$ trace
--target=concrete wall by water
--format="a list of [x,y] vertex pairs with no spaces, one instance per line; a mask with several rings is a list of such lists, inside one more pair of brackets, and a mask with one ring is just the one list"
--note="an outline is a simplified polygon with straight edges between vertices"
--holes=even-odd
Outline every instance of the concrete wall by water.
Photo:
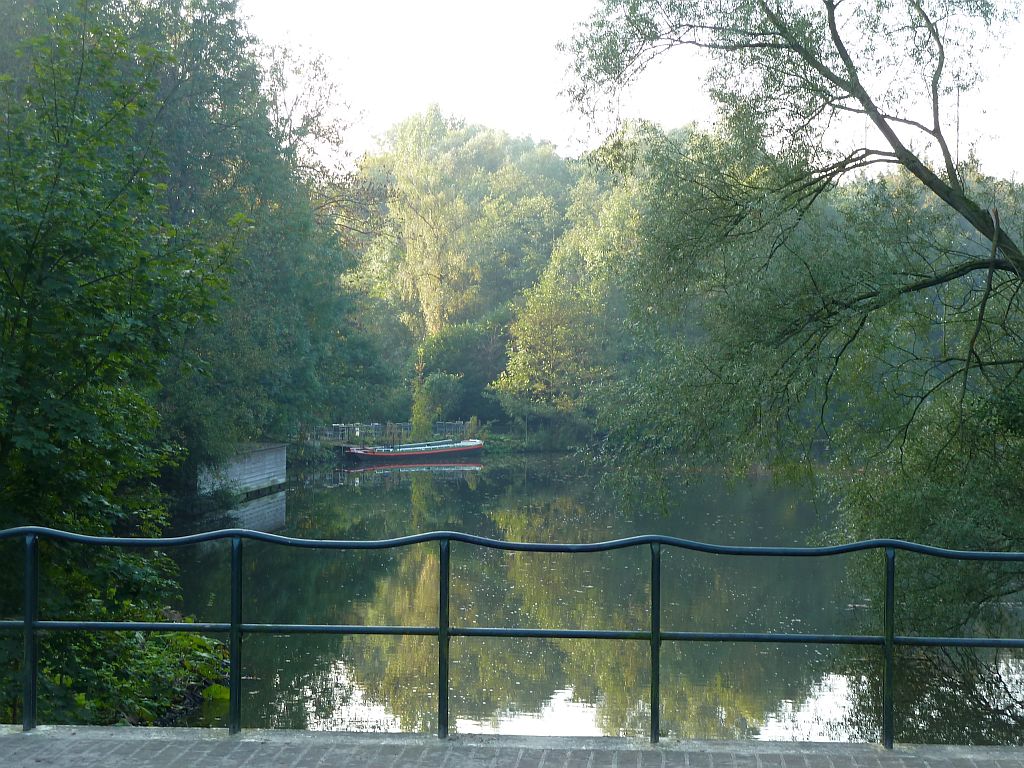
[[281,485],[286,482],[287,444],[255,444],[241,448],[237,455],[220,467],[213,470],[204,467],[200,472],[196,489],[201,495],[224,489],[245,493]]

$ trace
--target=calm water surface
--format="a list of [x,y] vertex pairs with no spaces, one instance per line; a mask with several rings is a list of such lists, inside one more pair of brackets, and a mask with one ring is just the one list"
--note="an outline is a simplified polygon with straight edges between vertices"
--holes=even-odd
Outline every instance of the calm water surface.
[[[195,527],[246,526],[305,538],[378,539],[446,528],[513,541],[592,542],[645,533],[659,533],[722,544],[799,545],[832,542],[833,511],[810,503],[806,492],[778,486],[765,476],[729,482],[712,473],[693,475],[641,495],[655,504],[634,505],[598,472],[569,457],[534,457],[518,460],[484,460],[484,466],[457,470],[324,473],[232,513],[232,519],[196,521]],[[760,738],[814,740],[878,740],[879,649],[664,642],[662,652],[662,734],[682,738]],[[641,641],[452,638],[450,717],[454,732],[562,735],[647,735],[649,712],[649,645]],[[251,635],[243,642],[243,727],[430,732],[436,728],[436,638]],[[824,559],[725,558],[666,549],[662,557],[662,630],[880,633],[880,609],[850,574],[882,568],[879,552]],[[649,627],[650,553],[646,548],[585,555],[494,552],[456,543],[452,545],[451,625],[644,630]],[[437,543],[380,552],[316,552],[245,542],[244,621],[401,625],[435,625],[438,605]],[[179,552],[187,611],[201,620],[228,621],[228,547],[224,542]],[[210,701],[195,724],[224,724],[226,702]]]

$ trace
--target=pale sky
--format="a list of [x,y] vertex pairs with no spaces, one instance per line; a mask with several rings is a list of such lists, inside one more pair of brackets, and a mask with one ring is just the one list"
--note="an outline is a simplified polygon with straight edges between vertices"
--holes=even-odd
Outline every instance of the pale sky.
[[[552,142],[565,157],[598,145],[611,126],[593,130],[560,93],[566,84],[566,59],[556,51],[556,43],[569,40],[576,25],[588,18],[598,0],[521,0],[499,3],[492,0],[241,0],[240,6],[252,32],[266,42],[326,54],[354,124],[347,134],[347,148],[356,156],[376,149],[376,141],[394,124],[436,102],[446,114],[512,134]],[[963,155],[973,142],[984,170],[997,176],[1024,178],[1024,29],[1019,25],[1007,36],[1008,50],[985,56],[993,59],[981,90],[961,99],[960,144]],[[694,121],[709,123],[715,117],[712,104],[703,91],[702,77],[705,67],[697,52],[673,50],[625,94],[618,117],[651,119],[669,129]]]
[[[252,32],[266,42],[322,52],[331,58],[336,79],[357,123],[349,132],[349,143],[357,155],[374,148],[374,140],[394,124],[436,102],[446,114],[509,133],[552,142],[564,156],[598,145],[602,136],[591,132],[560,91],[565,87],[567,60],[555,50],[558,42],[570,39],[575,25],[589,17],[596,0],[519,0],[501,4],[488,0],[342,0],[332,3],[321,0],[241,0],[240,6]],[[674,128],[712,115],[712,106],[700,87],[699,62],[693,62],[694,72],[657,65],[664,87],[653,91],[649,77],[632,94],[619,113],[624,117],[646,116]]]

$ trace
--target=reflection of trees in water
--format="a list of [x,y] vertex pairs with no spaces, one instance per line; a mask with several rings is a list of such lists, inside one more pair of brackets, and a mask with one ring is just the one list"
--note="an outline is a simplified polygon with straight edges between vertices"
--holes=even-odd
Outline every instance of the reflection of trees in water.
[[[1024,652],[1019,650],[967,649],[899,646],[896,650],[895,698],[895,741],[907,743],[989,744],[1024,744]],[[1019,596],[1021,567],[1016,564],[948,560],[898,551],[896,561],[896,634],[910,636],[1021,637],[1024,630]],[[853,660],[844,668],[850,679],[853,704],[846,726],[856,737],[876,741],[880,729],[882,680],[880,654],[878,664],[867,665]],[[882,575],[879,556],[870,562],[860,561],[850,574],[877,607],[882,605]],[[882,622],[879,614],[857,631],[877,635]],[[911,539],[916,536],[905,526],[895,535]],[[873,528],[865,537],[878,534]]]
[[[1024,744],[1024,663],[1019,654],[1011,656],[1003,652],[963,649],[903,648],[896,655],[895,736],[896,742],[995,745]],[[851,693],[854,703],[846,726],[855,738],[877,741],[881,714],[881,664],[873,668],[850,670]]]
[[[904,733],[896,736],[909,741],[979,744],[1024,744],[1024,650],[1009,650],[917,648],[906,652],[910,662],[903,665],[902,674],[906,689],[898,703],[912,713],[901,717]],[[913,619],[903,622],[908,634],[960,635],[982,637],[1022,637],[1021,566],[1016,564],[937,561],[908,570],[906,590],[913,593]]]
[[[426,474],[401,487],[298,492],[289,496],[289,534],[312,538],[378,538],[440,528],[454,528],[514,541],[597,541],[623,535],[623,514],[586,473],[553,467],[557,482],[539,472],[481,473],[476,494],[467,486],[435,483]],[[435,638],[357,637],[249,637],[245,641],[246,675],[256,676],[245,699],[245,724],[300,728],[335,722],[331,714],[358,702],[387,708],[404,730],[431,731],[436,723],[437,649]],[[556,691],[572,688],[574,699],[595,707],[598,724],[605,733],[647,734],[649,719],[649,647],[646,642],[452,638],[451,715],[487,722],[515,712],[540,712]],[[491,552],[457,543],[452,548],[451,619],[454,626],[490,626],[648,629],[650,552],[647,547],[586,556]],[[419,545],[386,552],[318,553],[246,544],[246,620],[433,626],[437,620],[437,544]],[[815,653],[783,653],[771,646],[665,642],[662,652],[662,722],[665,733],[682,737],[744,737],[756,732],[781,701],[802,703],[827,669],[828,659]],[[816,616],[831,631],[843,631],[830,597],[835,585],[828,574],[810,582],[800,569],[754,562],[665,555],[663,569],[664,629],[793,629],[792,617]],[[793,522],[794,506],[748,490],[728,512],[732,541],[759,542],[764,528]],[[692,511],[674,518],[632,511],[634,529],[721,540],[707,514]],[[210,605],[226,616],[226,579]],[[211,579],[212,570],[202,563],[190,569],[199,581]]]
[[[546,655],[537,656],[518,643],[501,644],[498,657],[494,645],[467,638],[452,639],[452,663],[450,668],[451,710],[453,714],[489,717],[492,713],[509,710],[517,706],[530,709],[538,708],[551,693],[545,686],[559,677],[559,670]],[[372,700],[383,702],[401,719],[403,727],[423,728],[428,718],[432,725],[436,710],[437,662],[437,642],[414,643],[376,635],[366,639],[364,654],[356,664],[362,682]],[[367,623],[436,625],[438,598],[437,551],[417,548],[404,554],[395,569],[377,581],[376,599],[368,605],[362,618]],[[490,568],[479,570],[472,581],[461,574],[452,579],[450,598],[453,624],[460,623],[460,608],[474,605],[482,597],[477,593],[482,589],[486,600],[487,582],[503,576]]]
[[[395,556],[387,552],[330,552],[298,549],[245,541],[243,559],[243,621],[280,623],[359,623],[358,607],[372,600],[377,579],[388,570]],[[317,635],[280,637],[248,634],[242,643],[246,694],[243,703],[244,725],[301,728],[352,701],[352,685],[340,685],[330,669],[337,659],[353,664],[356,654],[348,646],[354,639]],[[288,496],[288,527],[283,534],[307,538],[344,539],[369,539],[387,536],[387,520],[396,517],[397,510],[407,508],[407,499],[366,493],[363,503],[343,504],[343,497],[311,490],[297,490]],[[229,615],[228,552],[226,545],[189,552],[181,549],[183,591],[189,601],[186,609],[201,619],[225,621]]]
[[[488,552],[455,543],[452,558],[451,612],[453,625],[578,628],[647,628],[649,624],[649,550],[645,548],[587,555]],[[649,719],[649,649],[643,642],[455,638],[452,647],[452,713],[487,722],[512,711],[539,711],[555,691],[571,686],[575,700],[596,706],[598,723],[606,733],[647,733]],[[665,644],[662,665],[662,723],[667,733],[687,737],[744,737],[756,731],[780,700],[801,702],[823,674],[826,659],[816,654],[787,654],[740,644],[685,644],[677,651]],[[818,608],[799,569],[779,568],[766,579],[759,563],[736,567],[733,582],[715,577],[714,564],[690,559],[669,582],[685,585],[686,597],[666,596],[665,621],[679,628],[708,628],[726,603],[740,625],[730,628],[777,628],[765,603],[784,616],[805,616]],[[531,491],[524,499],[523,488],[511,489],[483,507],[487,518],[476,521],[478,531],[501,539],[525,541],[596,541],[609,537],[611,511],[586,478],[577,483]],[[432,644],[414,644],[387,638],[369,638],[357,668],[373,700],[385,701],[404,723],[417,723],[425,709],[432,715],[434,702],[406,692],[434,690],[437,652]],[[436,553],[423,550],[404,554],[396,569],[381,577],[363,619],[368,623],[435,623],[437,599]],[[413,514],[423,498],[437,504],[430,487],[413,488]]]
[[[963,550],[1014,551],[1024,550],[1022,448],[1019,421],[1006,414],[1020,412],[1020,398],[966,405],[962,394],[959,404],[937,401],[931,409],[924,408],[927,439],[902,443],[889,468],[868,467],[826,478],[842,500],[837,518],[848,540],[889,537]],[[896,739],[928,742],[987,743],[1000,742],[1023,743],[1024,691],[1018,665],[1023,652],[964,651],[901,647],[897,657]],[[901,552],[896,555],[896,633],[902,635],[1022,638],[1024,631],[1024,564],[957,561]],[[881,605],[881,564],[871,571],[855,570],[852,575],[877,605]],[[880,694],[878,673],[874,670],[857,695],[857,704],[870,709]]]
[[[780,700],[802,701],[822,673],[822,660],[813,654],[796,657],[742,644],[665,644],[662,653],[662,729],[670,735],[691,738],[750,736]],[[512,555],[507,574],[532,626],[606,627],[645,629],[649,626],[649,549],[639,548],[566,561],[560,569],[543,563],[544,556]],[[678,557],[671,567],[663,555],[663,629],[717,629],[723,606],[729,606],[735,624],[724,629],[772,629],[770,612],[784,616],[805,616],[812,612],[815,596],[797,569],[785,568],[765,579],[761,562],[729,563],[735,577],[731,582],[717,577],[716,564],[724,561]],[[600,725],[607,732],[645,733],[648,729],[649,650],[646,643],[617,644],[552,641],[565,655],[563,666],[577,698],[597,706]],[[596,541],[606,537],[607,521],[591,512],[604,508],[592,492],[580,487],[573,494],[534,498],[529,506],[504,506],[489,512],[507,539]],[[585,597],[567,608],[564,596]],[[607,560],[603,567],[591,567],[591,558]]]

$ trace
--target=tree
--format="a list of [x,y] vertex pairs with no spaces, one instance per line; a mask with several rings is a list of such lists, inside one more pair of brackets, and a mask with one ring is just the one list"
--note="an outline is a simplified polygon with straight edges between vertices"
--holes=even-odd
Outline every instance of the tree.
[[[346,323],[355,304],[339,281],[351,243],[337,221],[356,193],[312,149],[339,136],[323,105],[333,92],[315,61],[309,67],[298,101],[285,96],[285,79],[296,63],[280,56],[265,68],[232,0],[172,2],[70,2],[13,4],[13,33],[0,36],[5,121],[0,166],[0,311],[3,317],[0,369],[0,511],[5,525],[33,523],[86,532],[158,535],[168,519],[161,490],[177,472],[178,489],[195,489],[195,469],[228,456],[240,441],[289,436],[327,411],[329,398],[352,395],[352,363],[365,339]],[[54,706],[96,721],[156,719],[194,670],[204,665],[190,652],[213,648],[202,639],[118,637],[99,643],[63,635],[50,639],[44,678],[56,691]],[[158,620],[177,597],[171,562],[163,557],[62,550],[49,564],[55,589],[46,608],[61,616]],[[16,605],[14,584],[3,583],[2,606]],[[214,655],[206,666],[219,673]],[[124,680],[141,681],[136,692]]]
[[507,361],[508,327],[512,313],[508,308],[502,308],[474,321],[453,325],[427,340],[423,346],[424,371],[428,376],[436,373],[457,377],[459,381],[458,398],[449,404],[449,414],[455,418],[477,417],[482,422],[501,420],[504,416],[501,407],[488,390],[488,385],[502,373]]
[[[807,163],[805,171],[772,190],[806,203],[831,184],[857,170],[879,163],[902,166],[996,248],[998,270],[1017,272],[1024,270],[1024,257],[1013,235],[1005,231],[969,190],[965,170],[947,136],[948,107],[952,94],[970,87],[979,79],[973,54],[982,40],[994,37],[1013,10],[996,2],[964,4],[942,0],[905,0],[892,4],[840,7],[843,3],[829,0],[811,3],[734,0],[717,6],[689,0],[662,2],[608,0],[571,44],[578,81],[571,93],[584,104],[596,93],[618,89],[661,53],[681,44],[704,48],[715,60],[710,85],[726,119],[779,143],[779,157],[796,157]],[[874,128],[881,143],[871,148],[848,138],[840,144],[835,128],[851,115],[859,115]],[[911,138],[924,142],[925,151],[914,151]]]
[[194,491],[197,468],[227,459],[243,443],[266,439],[287,440],[327,417],[348,398],[365,397],[355,379],[366,366],[370,337],[355,324],[356,298],[339,282],[357,238],[345,225],[364,197],[323,155],[341,151],[342,125],[329,109],[336,95],[320,61],[301,62],[287,52],[262,50],[242,26],[234,0],[195,0],[184,4],[159,4],[147,9],[145,33],[169,47],[174,61],[160,72],[164,103],[159,122],[161,140],[168,152],[168,193],[174,224],[200,232],[204,241],[219,246],[219,258],[207,266],[223,289],[205,322],[194,325],[164,366],[160,407],[168,437],[188,448],[188,458],[172,481],[179,495]]
[[571,422],[582,417],[592,419],[604,396],[605,383],[619,375],[627,375],[625,368],[630,342],[626,328],[626,312],[622,292],[614,274],[619,258],[631,248],[634,232],[636,190],[629,182],[615,187],[598,173],[585,173],[573,190],[573,200],[568,217],[572,225],[558,241],[550,261],[537,283],[528,289],[510,330],[511,338],[508,365],[493,386],[509,412],[551,421]]
[[367,250],[361,272],[372,291],[391,302],[416,337],[425,340],[453,324],[469,321],[500,307],[533,282],[547,260],[561,226],[569,174],[566,164],[555,155],[550,145],[540,145],[446,117],[436,106],[397,125],[389,134],[387,152],[365,161],[360,174],[387,191],[386,225]]
[[202,310],[208,286],[193,276],[207,255],[171,227],[161,202],[161,160],[152,140],[153,121],[159,106],[153,77],[162,59],[154,49],[131,41],[123,32],[98,28],[111,20],[102,12],[81,19],[62,15],[50,35],[25,46],[25,67],[6,76],[4,150],[0,179],[3,337],[0,469],[3,473],[4,512],[13,520],[69,514],[65,509],[105,505],[122,485],[147,478],[168,458],[167,449],[152,442],[156,417],[149,400],[161,358]]
[[452,406],[460,417],[475,415],[489,421],[504,414],[484,390],[505,366],[507,327],[515,303],[544,270],[562,228],[573,171],[550,147],[447,117],[435,106],[422,114],[413,116],[391,129],[385,152],[364,159],[359,176],[366,188],[379,190],[384,201],[373,233],[351,278],[354,283],[400,318],[409,333],[408,361],[414,360],[419,346],[427,378],[436,374],[460,379],[459,396]]
[[[607,229],[579,224],[562,238],[551,264],[512,327],[516,346],[503,380],[540,403],[586,419],[600,435],[610,464],[636,472],[680,473],[680,465],[713,466],[773,462],[776,469],[816,474],[817,488],[841,511],[835,530],[825,534],[831,542],[890,536],[967,549],[1020,549],[1024,540],[1019,466],[1022,460],[1019,366],[1006,365],[1004,374],[967,368],[957,353],[974,345],[983,361],[1021,360],[1021,309],[1011,285],[986,293],[988,274],[905,291],[907,276],[948,269],[946,260],[989,256],[983,244],[972,242],[961,219],[905,172],[858,179],[821,193],[813,206],[798,211],[772,206],[744,179],[769,184],[789,169],[752,138],[692,130],[668,134],[641,126],[605,146],[600,157],[621,173],[606,201],[620,195],[630,216],[606,218]],[[1019,569],[899,556],[900,634],[1015,636],[1021,628],[1014,598],[1023,587]],[[1014,733],[1022,721],[1011,667],[1003,654],[971,656],[914,649],[899,665],[913,670],[905,734],[932,735],[949,726],[930,717],[948,690],[964,691],[977,709],[959,738],[984,741]],[[585,302],[587,285],[624,296],[629,305],[621,326],[606,326],[607,301]],[[851,582],[881,605],[876,561],[853,566]],[[998,195],[1006,211],[1020,190],[972,174],[971,187]],[[869,712],[878,688],[857,684],[859,716]],[[762,214],[737,223],[737,202],[745,200]],[[877,299],[870,308],[853,301],[866,293]],[[878,615],[869,615],[861,632],[877,626]],[[619,354],[602,358],[605,347]]]
[[[717,61],[712,86],[725,118],[717,134],[682,147],[655,139],[643,167],[666,169],[652,175],[674,210],[687,201],[676,225],[653,213],[651,246],[632,273],[658,275],[663,310],[684,291],[733,331],[731,349],[720,332],[717,362],[710,360],[702,387],[730,387],[739,375],[740,355],[763,354],[776,365],[757,366],[762,374],[749,414],[774,431],[778,419],[807,424],[806,410],[817,410],[821,427],[842,410],[848,437],[870,425],[873,436],[889,427],[884,446],[901,451],[916,419],[943,401],[953,403],[940,451],[964,424],[972,402],[1004,401],[1014,390],[1020,371],[1017,292],[1022,264],[1016,234],[1019,191],[1011,185],[982,177],[968,164],[956,162],[942,120],[951,93],[976,79],[969,47],[1007,15],[998,6],[911,2],[849,10],[827,0],[818,5],[743,2],[711,7],[687,2],[660,4],[609,2],[575,41],[579,99],[622,84],[661,51],[680,43],[705,47]],[[873,125],[882,147],[859,146],[831,128],[853,114]],[[876,163],[895,167],[897,171],[856,181],[856,173]],[[843,380],[866,400],[835,399]],[[868,401],[872,418],[857,418],[857,408]],[[921,152],[911,149],[910,134],[925,139]],[[899,325],[893,334],[879,330],[892,321]],[[908,77],[888,77],[898,66]],[[710,291],[730,291],[732,302]]]
[[[5,119],[0,143],[0,527],[34,523],[91,534],[158,534],[166,518],[154,480],[175,457],[174,447],[160,439],[155,399],[161,365],[181,337],[205,312],[212,287],[204,278],[210,254],[186,229],[173,226],[165,199],[165,168],[155,134],[160,108],[159,73],[167,64],[166,54],[130,34],[131,16],[120,4],[69,3],[52,8],[16,3],[12,14],[23,37],[3,38],[0,91]],[[66,636],[47,638],[42,672],[51,714],[78,711],[83,719],[152,719],[154,702],[167,706],[182,678],[191,676],[197,665],[165,664],[198,644],[195,640],[114,638],[103,644]],[[174,595],[168,558],[106,551],[60,550],[45,558],[46,610],[52,616],[156,620]],[[19,602],[13,578],[2,581],[0,612],[12,614]],[[124,679],[138,679],[139,689],[127,697],[112,665],[123,664]]]

